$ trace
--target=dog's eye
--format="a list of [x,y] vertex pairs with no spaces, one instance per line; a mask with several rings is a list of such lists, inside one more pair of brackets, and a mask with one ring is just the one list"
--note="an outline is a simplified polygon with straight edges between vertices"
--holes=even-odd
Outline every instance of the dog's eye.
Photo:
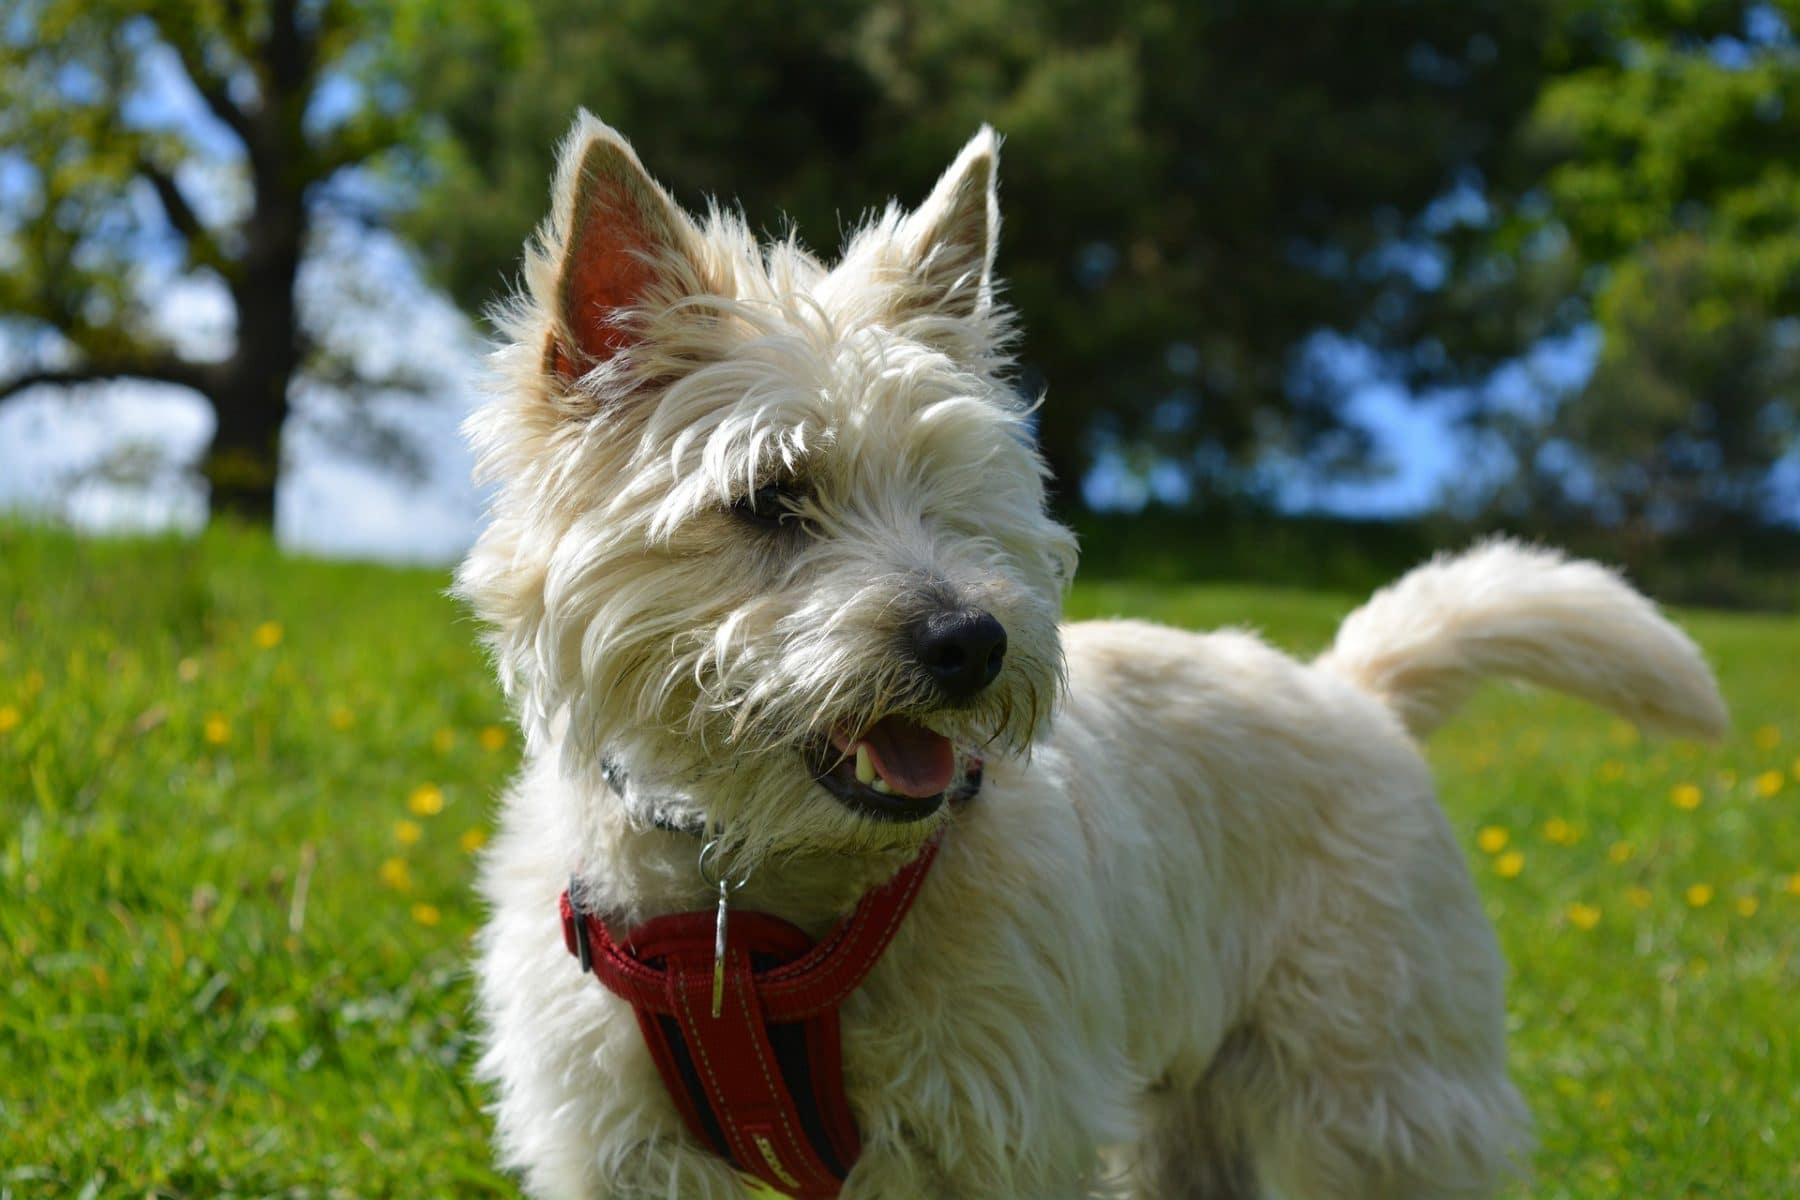
[[739,498],[732,506],[733,514],[750,523],[773,528],[797,517],[796,510],[806,496],[801,486],[793,481],[779,481],[763,485],[748,496]]

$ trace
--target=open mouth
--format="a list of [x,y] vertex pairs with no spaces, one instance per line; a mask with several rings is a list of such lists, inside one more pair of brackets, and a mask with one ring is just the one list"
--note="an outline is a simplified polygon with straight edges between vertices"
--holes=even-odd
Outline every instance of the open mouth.
[[943,802],[957,775],[957,753],[950,739],[900,715],[889,715],[856,734],[838,727],[816,746],[809,757],[816,781],[848,806],[876,819],[895,821],[917,821],[933,814]]

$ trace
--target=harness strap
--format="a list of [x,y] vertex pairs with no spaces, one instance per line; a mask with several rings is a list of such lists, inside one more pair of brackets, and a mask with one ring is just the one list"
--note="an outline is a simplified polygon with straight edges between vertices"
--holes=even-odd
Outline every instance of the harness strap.
[[715,919],[712,911],[656,917],[616,940],[598,914],[576,913],[567,891],[560,902],[566,945],[607,988],[631,1004],[648,1047],[674,1103],[693,1134],[740,1170],[798,1200],[833,1200],[860,1153],[860,1140],[843,1086],[838,1009],[881,956],[916,897],[938,849],[933,841],[889,882],[869,892],[817,945],[800,929],[767,913],[729,912],[722,1013],[712,1018]]

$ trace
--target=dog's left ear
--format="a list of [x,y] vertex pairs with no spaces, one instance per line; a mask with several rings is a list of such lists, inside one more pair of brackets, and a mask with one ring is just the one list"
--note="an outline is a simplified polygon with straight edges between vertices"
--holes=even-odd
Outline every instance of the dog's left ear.
[[928,199],[901,225],[901,241],[912,279],[903,305],[916,312],[934,312],[957,318],[974,316],[992,305],[992,269],[1000,222],[997,198],[997,173],[1000,139],[990,126],[983,125],[936,184]]

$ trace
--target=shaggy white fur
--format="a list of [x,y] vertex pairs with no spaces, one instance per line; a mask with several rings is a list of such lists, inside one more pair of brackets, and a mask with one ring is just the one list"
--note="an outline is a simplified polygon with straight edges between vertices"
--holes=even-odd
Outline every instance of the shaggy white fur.
[[[866,1145],[845,1200],[1088,1196],[1356,1198],[1489,1196],[1528,1142],[1528,1115],[1504,1069],[1503,963],[1416,743],[1489,673],[1554,685],[1676,732],[1716,735],[1726,714],[1694,645],[1610,572],[1502,541],[1421,568],[1348,618],[1330,652],[1303,666],[1240,631],[1201,636],[1131,621],[1058,625],[1075,543],[1047,514],[1025,412],[1003,380],[1009,324],[992,282],[997,139],[983,129],[916,213],[890,209],[858,230],[832,269],[790,241],[763,247],[727,212],[694,222],[674,205],[615,132],[583,113],[562,152],[553,212],[527,257],[527,293],[509,310],[497,397],[470,421],[483,475],[497,485],[491,521],[458,581],[481,617],[528,743],[482,878],[493,913],[480,939],[480,994],[502,1154],[540,1197],[726,1199],[743,1185],[683,1128],[626,1005],[579,971],[561,944],[556,897],[575,874],[589,903],[623,923],[707,905],[693,838],[655,819],[719,822],[735,869],[752,875],[737,901],[819,932],[939,832],[939,861],[889,951],[842,1011],[846,1085]],[[898,713],[987,763],[980,796],[909,820],[880,820],[815,783],[818,744]],[[946,704],[922,674],[906,633],[935,611],[991,612],[1009,638],[1000,676],[965,706]],[[771,489],[786,519],[758,519],[750,498]]]

